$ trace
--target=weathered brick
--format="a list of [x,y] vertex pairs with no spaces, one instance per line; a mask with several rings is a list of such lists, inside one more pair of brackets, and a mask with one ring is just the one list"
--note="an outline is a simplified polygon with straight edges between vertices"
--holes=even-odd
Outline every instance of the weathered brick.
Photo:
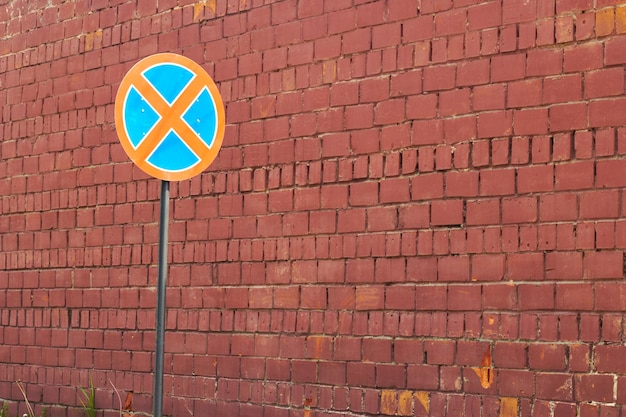
[[614,401],[614,396],[613,383],[614,377],[611,375],[606,375],[599,374],[595,375],[577,375],[574,380],[575,386],[575,399],[578,401],[591,401],[610,402]]

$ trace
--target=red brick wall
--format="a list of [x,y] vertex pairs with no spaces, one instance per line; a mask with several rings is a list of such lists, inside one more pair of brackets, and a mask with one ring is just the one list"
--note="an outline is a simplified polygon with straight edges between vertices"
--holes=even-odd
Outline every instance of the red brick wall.
[[78,406],[77,387],[86,386],[91,373],[97,389],[96,405],[113,417],[117,402],[109,380],[124,394],[132,390],[134,411],[151,411],[159,184],[132,166],[118,141],[113,123],[114,99],[121,78],[138,59],[159,52],[180,52],[203,65],[219,85],[227,110],[225,143],[214,165],[201,176],[172,185],[165,378],[165,414],[173,416],[382,416],[626,416],[626,285],[624,281],[626,154],[626,5],[614,0],[205,0],[111,0],[51,1],[3,0],[0,9],[0,369],[0,399],[21,400],[15,381],[23,380],[32,402],[48,405],[50,417],[65,416],[66,408]]

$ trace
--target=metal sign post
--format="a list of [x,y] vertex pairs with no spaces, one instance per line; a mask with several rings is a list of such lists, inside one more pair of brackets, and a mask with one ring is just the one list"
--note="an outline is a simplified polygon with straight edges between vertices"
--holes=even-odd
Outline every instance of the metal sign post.
[[185,180],[201,173],[212,163],[221,147],[225,128],[225,114],[223,104],[218,88],[202,67],[193,61],[180,55],[164,53],[146,57],[133,66],[122,80],[116,96],[115,109],[115,123],[120,142],[130,159],[144,172],[161,180],[159,247],[156,318],[156,341],[154,375],[154,417],[162,417],[164,344],[166,317],[166,292],[169,207],[169,180]]
[[167,253],[168,241],[169,205],[169,181],[161,181],[160,210],[159,237],[158,278],[157,287],[156,326],[156,347],[153,408],[154,412],[154,416],[162,416],[163,378],[164,352],[164,340],[166,316],[165,317],[166,304]]

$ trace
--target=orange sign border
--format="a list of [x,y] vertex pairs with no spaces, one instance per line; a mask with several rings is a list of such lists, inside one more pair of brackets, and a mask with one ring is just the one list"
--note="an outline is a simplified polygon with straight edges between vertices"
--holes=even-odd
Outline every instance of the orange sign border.
[[[189,179],[203,172],[215,159],[222,145],[225,129],[225,112],[221,95],[214,81],[204,69],[194,61],[181,55],[170,53],[159,53],[144,58],[136,63],[126,74],[119,85],[115,102],[115,124],[118,137],[126,153],[133,163],[144,172],[153,177],[168,181],[177,181]],[[152,166],[145,160],[139,160],[135,157],[136,151],[133,147],[126,133],[123,109],[123,105],[130,88],[136,81],[137,77],[142,77],[145,83],[142,73],[149,68],[158,64],[177,64],[191,71],[203,81],[214,101],[217,112],[216,123],[217,127],[212,147],[199,156],[200,162],[190,168],[176,172],[165,171]]]

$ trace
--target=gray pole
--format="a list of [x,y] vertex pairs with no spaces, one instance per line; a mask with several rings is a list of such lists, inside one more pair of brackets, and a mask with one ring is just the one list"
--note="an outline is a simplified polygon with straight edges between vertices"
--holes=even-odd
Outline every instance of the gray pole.
[[157,298],[156,315],[156,351],[155,362],[153,410],[154,410],[154,417],[162,417],[163,393],[163,374],[164,352],[164,341],[166,310],[166,288],[167,266],[168,231],[169,213],[169,181],[161,181],[160,211],[159,248],[158,271]]

